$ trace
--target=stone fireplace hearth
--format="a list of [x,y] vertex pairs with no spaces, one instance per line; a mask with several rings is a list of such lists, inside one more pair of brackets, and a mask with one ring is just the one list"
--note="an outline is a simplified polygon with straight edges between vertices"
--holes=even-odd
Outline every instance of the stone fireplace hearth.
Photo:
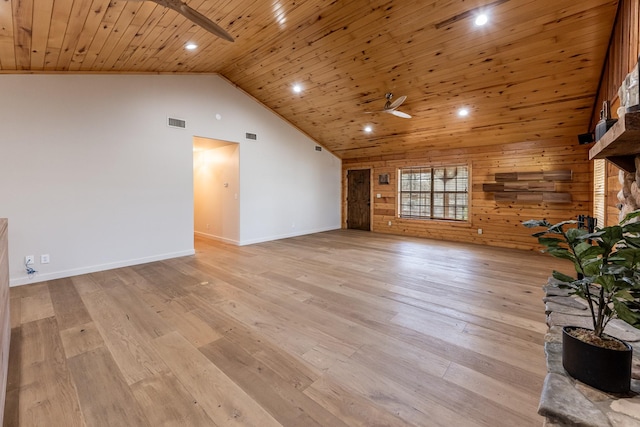
[[620,211],[619,220],[620,221],[629,213],[634,211],[640,208],[640,155],[634,157],[635,172],[631,173],[621,169],[619,172],[619,180],[623,188],[618,193],[617,197],[619,202],[617,206]]

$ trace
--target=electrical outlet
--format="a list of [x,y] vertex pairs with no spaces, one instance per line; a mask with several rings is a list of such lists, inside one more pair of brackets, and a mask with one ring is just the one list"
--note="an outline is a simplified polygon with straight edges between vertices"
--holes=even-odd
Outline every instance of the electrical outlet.
[[43,264],[48,264],[50,261],[50,255],[48,254],[42,254],[41,257],[40,263]]
[[28,255],[26,256],[25,257],[25,265],[32,265],[35,263],[35,259],[34,255]]

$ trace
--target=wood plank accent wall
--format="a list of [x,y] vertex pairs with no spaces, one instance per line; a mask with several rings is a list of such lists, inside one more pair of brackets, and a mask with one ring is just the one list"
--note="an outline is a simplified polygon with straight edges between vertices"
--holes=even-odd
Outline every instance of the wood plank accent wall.
[[[640,54],[640,0],[619,0],[619,8],[602,74],[599,90],[594,104],[591,122],[589,130],[593,131],[599,119],[599,111],[604,100],[609,100],[613,106],[612,111],[613,117],[617,117],[615,110],[619,103],[617,91],[625,77],[634,67]],[[616,195],[621,188],[618,178],[619,168],[607,161],[606,200],[605,221],[607,225],[617,224],[619,210],[615,207],[618,202]]]
[[9,294],[8,248],[8,220],[0,217],[0,425],[2,425],[6,392],[8,366],[9,348],[11,332],[9,306],[10,299]]
[[[348,170],[370,168],[372,172],[372,231],[383,233],[423,237],[443,240],[471,242],[486,245],[533,250],[540,248],[528,229],[522,226],[521,221],[544,218],[556,222],[592,212],[592,164],[588,159],[588,147],[569,140],[563,141],[547,141],[525,142],[492,146],[406,153],[402,155],[343,160],[343,228],[346,228],[346,177]],[[435,166],[462,163],[469,164],[471,177],[469,222],[428,221],[397,218],[397,173],[399,168],[413,166]],[[562,170],[572,169],[573,179],[569,182],[557,182],[557,191],[568,192],[572,195],[572,203],[535,203],[494,201],[492,193],[483,192],[483,183],[495,182],[495,174],[514,171],[532,172]],[[377,182],[379,174],[389,174],[390,185],[382,185]],[[484,230],[479,236],[477,228]]]

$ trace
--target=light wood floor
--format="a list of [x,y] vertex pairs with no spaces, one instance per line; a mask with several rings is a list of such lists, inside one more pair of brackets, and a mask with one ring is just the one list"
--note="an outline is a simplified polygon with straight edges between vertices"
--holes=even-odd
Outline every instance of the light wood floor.
[[410,426],[540,426],[543,420],[535,413],[544,376],[543,336],[546,330],[541,288],[557,260],[534,253],[342,230],[242,247],[197,239],[195,256],[11,288],[12,335],[5,426]]

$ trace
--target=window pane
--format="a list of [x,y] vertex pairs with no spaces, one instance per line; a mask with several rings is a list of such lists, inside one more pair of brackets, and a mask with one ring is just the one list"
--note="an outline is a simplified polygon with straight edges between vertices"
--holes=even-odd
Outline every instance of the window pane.
[[408,218],[427,219],[468,220],[468,168],[464,166],[447,166],[434,168],[412,168],[399,170],[400,181],[399,190],[399,216]]

